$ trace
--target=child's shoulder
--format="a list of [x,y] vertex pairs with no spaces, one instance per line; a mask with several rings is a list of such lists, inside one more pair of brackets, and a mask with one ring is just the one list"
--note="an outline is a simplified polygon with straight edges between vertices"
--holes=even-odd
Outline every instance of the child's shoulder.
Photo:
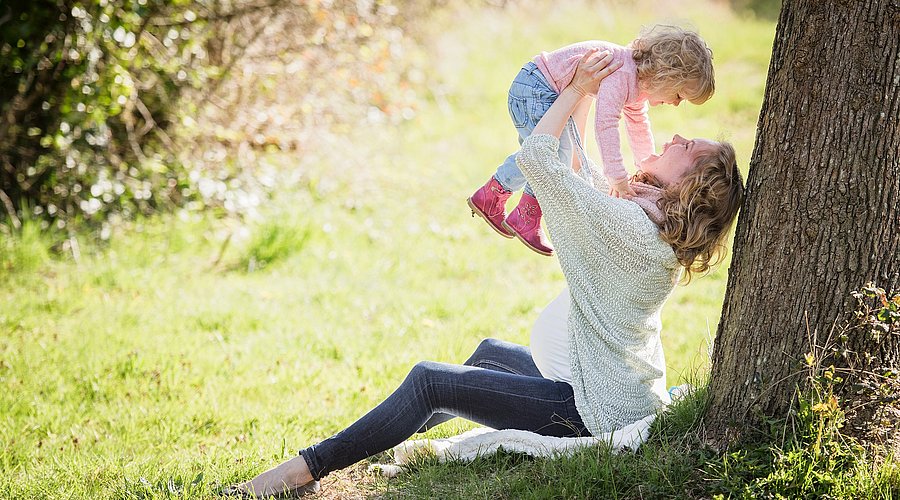
[[564,51],[572,53],[578,53],[582,54],[592,49],[607,50],[615,54],[623,53],[627,52],[630,53],[631,49],[625,46],[619,45],[615,43],[601,40],[587,40],[585,41],[577,42],[560,48],[556,51]]
[[543,53],[544,57],[550,60],[563,61],[571,62],[576,60],[592,49],[605,50],[611,52],[613,56],[613,61],[619,61],[623,63],[626,68],[633,65],[632,50],[629,46],[622,46],[611,42],[600,40],[589,40],[575,43],[565,46],[548,53]]

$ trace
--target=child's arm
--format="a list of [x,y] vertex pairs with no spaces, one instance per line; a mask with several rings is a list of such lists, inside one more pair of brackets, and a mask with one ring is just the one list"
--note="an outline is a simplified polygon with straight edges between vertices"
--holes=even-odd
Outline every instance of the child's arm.
[[[572,115],[573,118],[580,137],[585,137],[586,122],[592,98],[589,95],[580,101]],[[580,157],[575,149],[576,146],[573,143],[573,162],[572,160],[573,169],[576,173],[580,171],[581,165]]]
[[625,168],[621,154],[621,148],[618,126],[625,103],[627,92],[626,75],[619,76],[615,73],[601,83],[597,97],[595,111],[595,137],[603,160],[604,172],[610,184],[610,194],[619,197],[626,195],[634,196],[636,195],[628,183],[628,174]]
[[[574,111],[589,84],[604,77],[619,64],[599,70],[608,59],[594,60],[589,52],[581,62],[573,83],[562,91],[523,144],[517,158],[517,164],[530,183],[541,203],[551,236],[561,254],[582,253],[596,255],[598,246],[604,248],[633,245],[638,238],[646,238],[649,232],[656,239],[659,230],[652,224],[635,224],[635,214],[643,212],[636,204],[612,197],[596,189],[561,162],[558,156],[559,138],[569,117]],[[564,274],[569,278],[571,273],[561,258]],[[611,258],[628,258],[623,255],[615,255]],[[631,267],[621,261],[622,268]]]
[[626,129],[634,156],[635,165],[639,167],[640,161],[646,158],[655,152],[655,148],[653,136],[651,130],[648,112],[649,105],[645,101],[641,107],[626,106],[622,109],[625,119]]

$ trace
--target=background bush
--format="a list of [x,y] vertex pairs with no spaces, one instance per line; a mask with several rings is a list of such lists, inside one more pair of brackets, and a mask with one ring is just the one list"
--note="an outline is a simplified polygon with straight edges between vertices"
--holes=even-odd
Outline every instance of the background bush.
[[88,220],[106,238],[109,224],[161,209],[184,208],[191,211],[212,207],[241,216],[253,210],[270,188],[280,183],[279,173],[255,154],[263,148],[312,151],[348,126],[385,125],[413,117],[427,77],[415,68],[417,47],[409,27],[427,16],[441,1],[323,0],[300,2],[285,0],[38,0],[15,0],[0,8],[0,200],[10,224],[19,228],[24,211],[60,228]]
[[198,20],[191,3],[153,0],[113,3],[102,0],[80,2],[62,1],[15,2],[7,5],[3,18],[0,51],[2,118],[0,125],[0,159],[3,167],[0,185],[5,210],[16,221],[17,211],[27,207],[58,222],[60,228],[77,216],[105,218],[114,213],[129,215],[190,198],[190,190],[172,151],[172,141],[167,132],[178,117],[175,110],[187,87],[202,85],[217,77],[216,67],[198,62],[206,59],[202,34],[208,23]]

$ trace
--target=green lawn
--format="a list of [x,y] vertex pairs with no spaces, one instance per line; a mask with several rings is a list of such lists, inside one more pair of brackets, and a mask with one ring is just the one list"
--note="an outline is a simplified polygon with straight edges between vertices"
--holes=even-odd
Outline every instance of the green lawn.
[[[627,43],[643,24],[689,20],[715,50],[717,93],[708,104],[650,111],[658,144],[677,132],[685,136],[723,138],[733,141],[745,172],[752,148],[774,30],[773,22],[735,17],[722,2],[647,2],[528,2],[523,6],[475,9],[435,20],[424,71],[445,75],[443,88],[422,90],[433,96],[414,118],[398,127],[357,127],[336,144],[325,144],[317,160],[273,154],[269,160],[296,171],[299,180],[262,207],[262,217],[246,225],[209,218],[166,216],[120,228],[102,245],[81,236],[78,262],[52,238],[30,229],[17,237],[0,236],[0,383],[0,498],[210,498],[218,485],[246,479],[349,424],[388,394],[419,359],[462,362],[483,337],[495,337],[526,344],[536,315],[565,285],[556,261],[536,255],[517,242],[498,238],[481,220],[471,218],[464,200],[517,144],[506,110],[505,90],[518,69],[533,53],[593,37]],[[527,461],[504,455],[465,467],[428,464],[410,478],[388,482],[354,468],[327,478],[322,496],[400,495],[427,496],[433,488],[470,497],[544,496],[526,485],[535,467],[550,477],[593,464],[608,473],[623,465],[602,469],[606,454],[594,452],[570,462]],[[706,367],[707,338],[716,332],[728,263],[675,293],[665,310],[663,335],[671,385]],[[589,482],[572,483],[560,496],[617,496],[623,492]],[[438,436],[458,433],[470,424],[452,421],[431,433]]]

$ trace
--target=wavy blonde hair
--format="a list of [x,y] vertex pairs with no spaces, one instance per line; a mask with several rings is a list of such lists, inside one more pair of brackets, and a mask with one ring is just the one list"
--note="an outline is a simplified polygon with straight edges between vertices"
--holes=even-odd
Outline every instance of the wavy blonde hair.
[[695,158],[691,169],[681,180],[664,187],[651,175],[641,172],[635,175],[635,180],[663,187],[662,195],[657,204],[665,215],[665,220],[659,225],[661,238],[673,248],[678,261],[685,269],[685,283],[690,282],[692,273],[705,272],[723,259],[727,251],[725,244],[730,227],[743,201],[744,190],[742,177],[737,166],[733,147],[728,142],[719,142],[714,149],[700,154]]
[[695,32],[686,30],[677,26],[663,25],[654,25],[641,31],[640,36],[631,43],[633,58],[637,66],[638,79],[643,88],[648,91],[667,90],[677,92],[694,104],[702,104],[712,96],[715,90],[715,81],[711,50],[700,36]]

